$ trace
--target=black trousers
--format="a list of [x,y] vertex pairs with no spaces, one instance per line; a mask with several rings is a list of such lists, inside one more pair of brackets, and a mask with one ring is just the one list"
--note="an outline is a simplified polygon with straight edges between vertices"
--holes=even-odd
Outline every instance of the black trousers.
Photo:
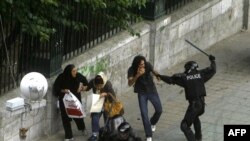
[[[203,99],[203,97],[196,100],[190,101],[189,100],[189,105],[185,114],[184,118],[181,123],[181,129],[184,133],[188,141],[195,141],[202,138],[201,127],[201,123],[199,117],[200,116],[204,113],[205,109],[204,97]],[[191,126],[193,123],[195,133],[191,130]]]
[[84,120],[83,118],[69,118],[67,114],[62,100],[59,100],[61,115],[63,126],[65,134],[65,139],[69,139],[73,138],[73,134],[72,132],[71,123],[72,119],[73,119],[77,126],[78,130],[83,130],[81,131],[85,130],[85,125]]

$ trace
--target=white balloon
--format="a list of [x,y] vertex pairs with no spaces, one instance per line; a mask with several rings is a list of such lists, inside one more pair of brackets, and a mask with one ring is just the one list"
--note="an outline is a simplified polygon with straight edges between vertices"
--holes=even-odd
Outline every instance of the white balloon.
[[28,99],[32,101],[40,101],[46,94],[48,88],[48,84],[46,79],[41,73],[35,72],[31,72],[27,74],[22,78],[20,85],[21,92],[21,96],[26,99]]

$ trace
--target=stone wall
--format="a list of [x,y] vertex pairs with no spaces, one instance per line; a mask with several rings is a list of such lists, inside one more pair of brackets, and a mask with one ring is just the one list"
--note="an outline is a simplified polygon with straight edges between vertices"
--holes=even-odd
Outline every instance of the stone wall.
[[[1,97],[1,102],[0,123],[0,141],[33,141],[38,139],[46,134],[49,134],[47,128],[47,113],[46,100],[42,99],[44,100],[37,102],[27,102],[24,108],[12,111],[8,110],[5,109],[5,103],[6,101],[15,97],[18,97],[20,92],[19,89],[17,89],[12,91],[10,95],[3,97]],[[25,135],[26,135],[26,137],[20,136],[19,137],[20,129],[24,128],[28,130]]]
[[[249,21],[242,17],[249,17],[249,9],[244,9],[243,4],[247,3],[249,8],[249,0],[196,0],[188,5],[192,7],[185,7],[170,15],[161,17],[155,21],[144,21],[133,26],[142,35],[139,37],[132,37],[126,32],[122,32],[110,39],[90,50],[63,64],[62,68],[64,68],[67,64],[72,63],[76,65],[79,71],[89,79],[93,78],[96,73],[100,71],[105,71],[113,84],[114,88],[118,95],[125,94],[130,89],[127,84],[127,70],[131,64],[134,57],[139,54],[143,55],[154,65],[155,69],[160,71],[164,69],[169,68],[193,55],[197,54],[199,52],[186,43],[184,39],[188,39],[202,49],[205,50],[215,43],[228,37],[242,30],[243,26],[243,21],[248,23],[244,25],[249,25]],[[20,111],[20,113],[6,115],[6,112],[4,103],[8,99],[19,96],[19,88],[1,97],[0,130],[0,141],[19,141],[19,128],[23,126],[29,127],[31,130],[28,131],[27,141],[35,141],[42,135],[50,135],[61,129],[61,121],[59,112],[56,106],[56,98],[53,96],[51,91],[53,82],[56,77],[48,79],[49,87],[46,97],[46,107],[41,107],[38,114],[31,116],[33,113]],[[25,122],[21,121],[25,114]],[[200,2],[206,2],[205,4]],[[191,12],[189,10],[193,8]],[[37,112],[35,110],[31,112]]]
[[[194,11],[194,12],[187,14],[183,17],[171,23],[165,27],[159,24],[163,21],[158,22],[159,25],[155,25],[157,29],[166,28],[162,30],[157,30],[156,39],[159,40],[155,45],[155,67],[160,70],[166,68],[170,67],[184,60],[188,57],[200,52],[195,49],[185,42],[185,38],[190,41],[203,50],[207,49],[212,45],[240,31],[243,27],[243,0],[212,0],[212,1]],[[182,15],[183,11],[180,10],[179,13],[175,13],[175,15]]]

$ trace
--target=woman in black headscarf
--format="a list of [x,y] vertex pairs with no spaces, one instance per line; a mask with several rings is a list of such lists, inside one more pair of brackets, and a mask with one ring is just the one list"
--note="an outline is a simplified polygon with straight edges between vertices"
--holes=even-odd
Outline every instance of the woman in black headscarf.
[[[54,92],[58,98],[59,99],[59,103],[61,114],[62,121],[65,133],[65,140],[73,140],[73,135],[70,122],[72,119],[68,117],[65,108],[63,101],[63,96],[64,98],[65,93],[69,92],[69,91],[75,95],[80,102],[81,102],[81,94],[80,92],[84,90],[87,87],[88,83],[87,79],[84,76],[77,72],[77,68],[72,64],[70,64],[66,66],[63,72],[64,73],[59,74],[59,75],[56,79],[54,85]],[[77,126],[78,130],[82,130],[85,135],[86,132],[84,120],[83,118],[73,118]]]

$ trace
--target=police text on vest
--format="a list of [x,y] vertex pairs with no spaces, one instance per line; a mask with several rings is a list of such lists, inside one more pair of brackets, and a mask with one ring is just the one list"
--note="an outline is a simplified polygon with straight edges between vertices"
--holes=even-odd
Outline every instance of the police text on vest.
[[201,77],[201,75],[199,74],[196,74],[192,75],[188,75],[186,76],[187,80],[200,79]]

